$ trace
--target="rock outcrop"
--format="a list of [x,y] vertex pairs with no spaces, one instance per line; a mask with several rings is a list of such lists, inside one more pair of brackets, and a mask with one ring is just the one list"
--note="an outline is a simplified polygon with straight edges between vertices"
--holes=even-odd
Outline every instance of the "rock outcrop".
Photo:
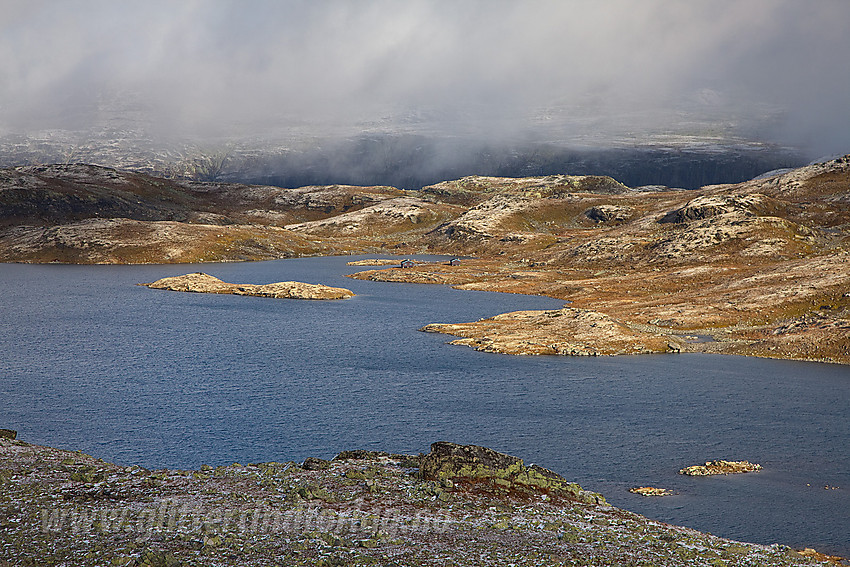
[[[205,183],[164,179],[92,165],[72,164],[22,167],[0,170],[0,261],[44,263],[51,262],[89,264],[184,263],[278,259],[306,255],[350,253],[349,242],[339,245],[281,229],[286,225],[315,221],[353,212],[368,206],[403,196],[405,192],[391,187],[313,186],[293,189],[233,183]],[[447,219],[440,216],[429,229]]]
[[461,445],[449,442],[436,442],[431,445],[431,452],[421,459],[420,472],[424,479],[443,483],[448,488],[452,488],[456,485],[505,493],[521,494],[538,493],[560,496],[591,504],[606,504],[605,499],[599,494],[585,491],[576,483],[569,482],[557,473],[536,465],[525,466],[522,459],[476,445]]
[[199,272],[179,276],[163,278],[151,283],[139,284],[154,289],[188,292],[242,295],[276,298],[323,300],[346,299],[355,296],[350,290],[322,285],[290,281],[267,284],[237,284],[227,283],[213,276]]
[[319,253],[331,254],[348,252],[346,248],[335,248],[333,244],[317,242],[297,233],[271,226],[198,224],[172,221],[145,221],[123,218],[90,218],[57,226],[17,226],[0,232],[0,261],[14,261],[36,263],[107,264],[190,263],[236,260],[268,260]]
[[698,197],[690,201],[684,206],[664,216],[659,222],[665,222],[680,223],[710,218],[726,214],[737,213],[744,216],[753,216],[768,208],[767,197],[761,194],[755,193],[746,195],[706,195]]
[[532,201],[527,197],[508,195],[499,195],[487,200],[470,209],[457,218],[438,227],[434,232],[446,236],[451,239],[476,238],[492,238],[497,235],[503,234],[511,229],[508,221],[512,218],[519,216],[532,205]]
[[324,219],[302,223],[287,225],[287,229],[296,232],[321,236],[354,236],[358,237],[379,236],[401,232],[414,231],[424,232],[433,228],[445,220],[459,215],[463,210],[453,205],[437,204],[412,197],[398,197],[380,202],[352,212],[347,212]]
[[679,470],[679,474],[691,476],[701,476],[722,475],[735,474],[759,471],[762,467],[758,464],[754,464],[747,461],[737,461],[713,460],[705,463],[705,465],[697,465],[689,466]]
[[591,220],[597,223],[620,222],[627,221],[633,212],[631,207],[611,205],[598,205],[585,210],[584,215]]
[[325,470],[330,468],[330,462],[327,460],[315,457],[307,457],[303,462],[301,466],[304,470]]

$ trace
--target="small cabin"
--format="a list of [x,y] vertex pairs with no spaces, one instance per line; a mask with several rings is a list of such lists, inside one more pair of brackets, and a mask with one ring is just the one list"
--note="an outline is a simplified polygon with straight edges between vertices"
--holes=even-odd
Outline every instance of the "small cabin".
[[453,258],[449,260],[448,265],[452,266],[456,266],[460,265],[460,259],[458,258]]
[[407,259],[403,259],[400,264],[400,268],[411,268],[415,265],[413,260]]

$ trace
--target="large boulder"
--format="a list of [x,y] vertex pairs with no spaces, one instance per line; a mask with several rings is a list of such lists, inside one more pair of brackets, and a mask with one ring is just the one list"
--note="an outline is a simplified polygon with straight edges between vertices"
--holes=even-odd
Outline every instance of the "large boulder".
[[488,489],[509,494],[526,494],[541,493],[564,497],[591,504],[607,504],[603,496],[599,494],[585,491],[576,483],[569,482],[557,473],[536,465],[525,466],[522,459],[476,445],[461,445],[454,443],[441,441],[432,444],[430,453],[422,458],[420,468],[423,479],[454,485],[458,484]]
[[603,223],[622,222],[629,219],[633,211],[631,207],[604,204],[589,208],[583,213],[587,218],[597,223]]

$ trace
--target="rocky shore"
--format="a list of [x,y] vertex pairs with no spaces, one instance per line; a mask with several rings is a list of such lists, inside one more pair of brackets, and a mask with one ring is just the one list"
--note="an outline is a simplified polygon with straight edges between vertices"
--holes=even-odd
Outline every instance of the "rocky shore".
[[227,283],[213,276],[199,272],[179,276],[163,278],[151,283],[138,284],[154,289],[187,292],[242,295],[261,297],[315,300],[325,300],[346,299],[356,295],[349,290],[317,284],[313,284],[291,281],[266,284],[239,284]]
[[358,253],[412,258],[415,254],[443,254],[464,258],[458,265],[430,264],[358,272],[351,277],[376,281],[447,284],[461,289],[544,295],[566,301],[575,310],[559,317],[570,325],[546,324],[548,314],[507,314],[490,321],[428,328],[460,335],[460,343],[495,352],[576,355],[658,352],[706,352],[850,364],[850,155],[791,170],[778,171],[746,182],[684,191],[665,187],[629,187],[609,177],[557,175],[520,178],[471,176],[409,191],[390,187],[316,186],[293,188],[179,181],[87,165],[57,165],[0,169],[0,261],[82,263],[212,262]]
[[134,466],[120,466],[77,452],[32,445],[8,435],[0,439],[0,565],[222,566],[311,565],[445,565],[474,566],[533,565],[774,566],[833,565],[840,561],[810,550],[796,551],[778,544],[767,546],[738,542],[655,521],[608,505],[605,499],[541,467],[483,447],[442,442],[433,444],[428,454],[400,455],[371,451],[343,451],[331,460],[312,457],[304,461],[202,466],[197,470],[148,470]]

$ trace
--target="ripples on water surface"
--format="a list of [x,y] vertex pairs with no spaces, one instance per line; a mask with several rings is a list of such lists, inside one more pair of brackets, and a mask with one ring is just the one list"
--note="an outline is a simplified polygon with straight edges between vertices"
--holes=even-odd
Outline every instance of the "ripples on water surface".
[[[402,452],[427,452],[430,442],[443,439],[489,446],[541,464],[604,494],[612,504],[658,519],[741,540],[809,546],[850,556],[850,369],[842,366],[703,355],[667,355],[586,359],[492,355],[445,344],[449,337],[416,331],[425,323],[470,321],[510,310],[556,308],[563,302],[542,298],[454,290],[441,286],[362,282],[341,276],[357,269],[344,265],[349,258],[319,258],[257,263],[192,266],[54,266],[0,265],[0,427],[18,429],[21,440],[83,451],[111,461],[148,467],[198,468],[199,464],[299,460],[311,455],[329,458],[342,449],[363,448]],[[165,292],[132,285],[198,269],[236,283],[265,283],[290,279],[348,287],[359,295],[346,301],[316,302]],[[690,479],[676,474],[678,468],[716,458],[745,459],[764,465],[759,474]],[[677,495],[653,500],[626,492],[637,484],[672,488]]]

